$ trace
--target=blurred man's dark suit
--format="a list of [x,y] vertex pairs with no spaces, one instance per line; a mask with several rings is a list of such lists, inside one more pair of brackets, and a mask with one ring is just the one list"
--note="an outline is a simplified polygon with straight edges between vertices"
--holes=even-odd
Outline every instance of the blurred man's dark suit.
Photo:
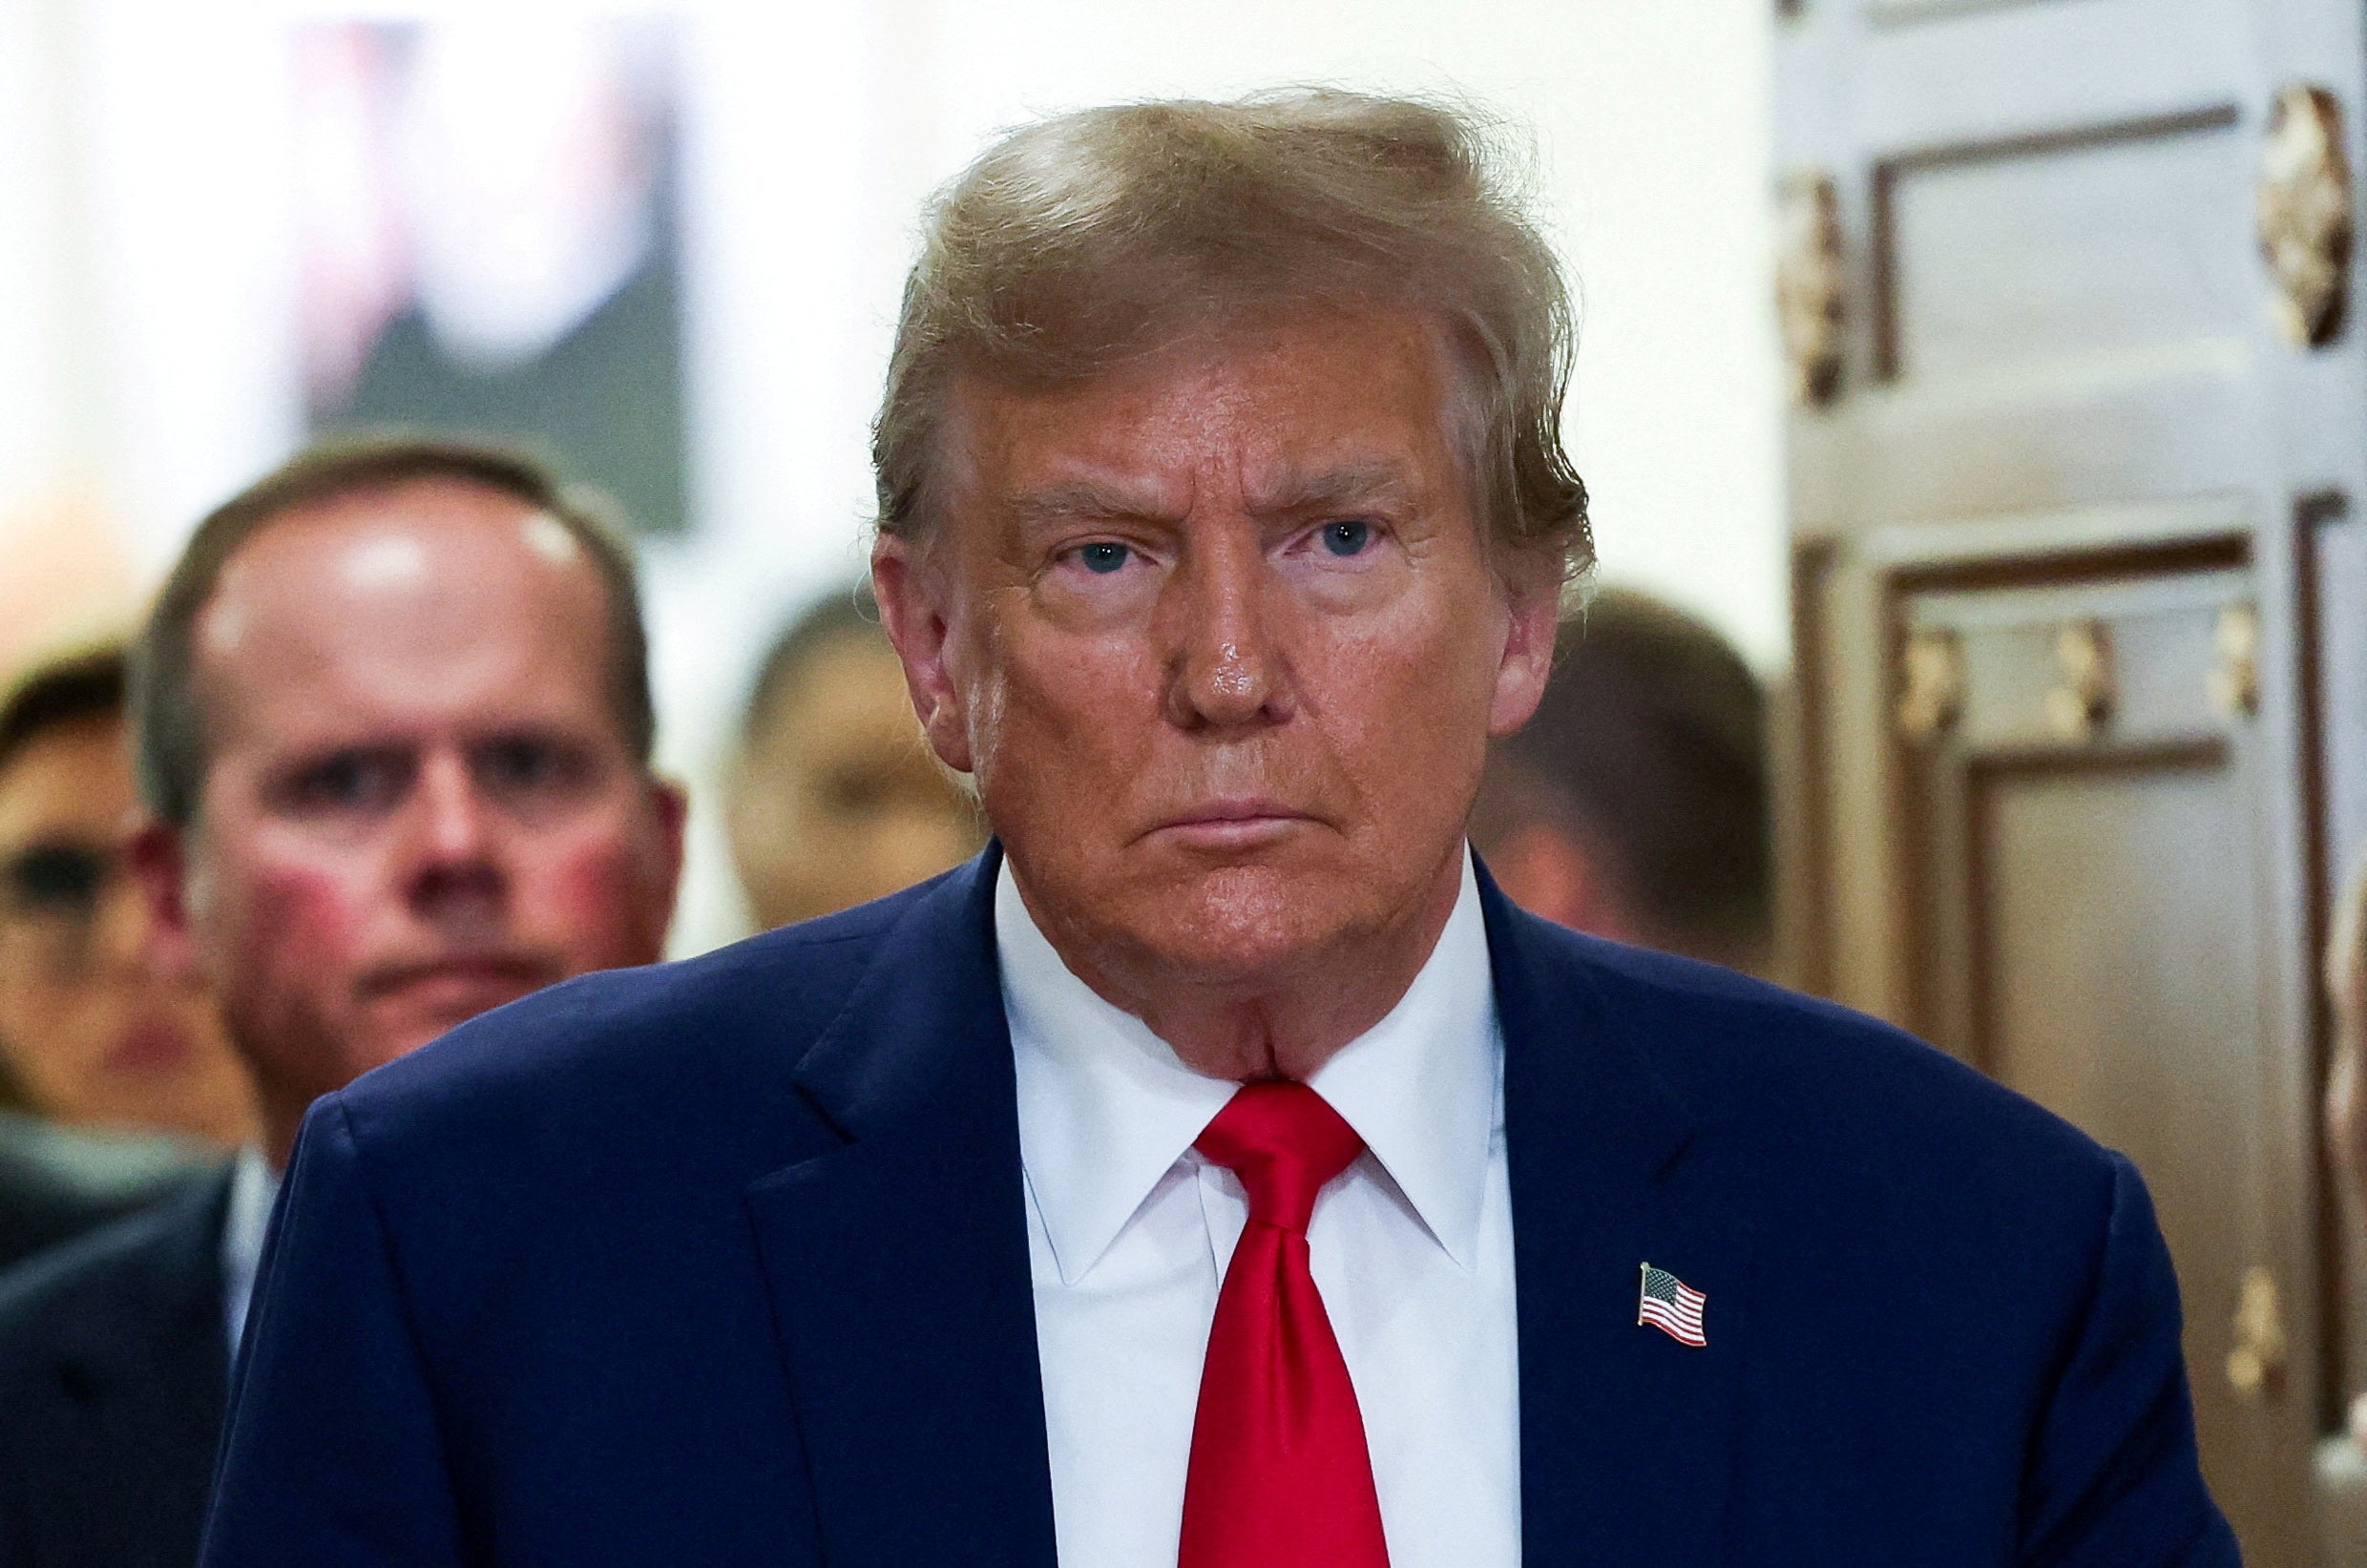
[[225,1398],[228,1355],[221,1244],[231,1181],[226,1173],[196,1183],[154,1207],[80,1237],[0,1277],[0,1568],[188,1568],[197,1556]]
[[159,1139],[81,1136],[16,1112],[0,1110],[0,1272],[37,1253],[159,1201],[199,1171],[178,1149]]
[[[1050,1568],[1056,1544],[1011,1046],[993,935],[993,852],[912,891],[681,964],[581,978],[487,1014],[312,1107],[267,1244],[205,1551],[207,1565],[656,1563]],[[1585,938],[1519,912],[1480,879],[1499,1023],[1517,1273],[1521,1532],[1529,1568],[1627,1563],[2226,1568],[2237,1554],[2198,1474],[2170,1263],[2136,1172],[2052,1116],[1887,1026],[1707,967]],[[1704,1348],[1638,1324],[1639,1265],[1648,1260],[1709,1292]]]

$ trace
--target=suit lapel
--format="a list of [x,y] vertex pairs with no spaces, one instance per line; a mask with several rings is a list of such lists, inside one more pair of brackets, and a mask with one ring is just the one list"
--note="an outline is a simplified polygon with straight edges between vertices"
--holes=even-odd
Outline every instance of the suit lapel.
[[[1656,1073],[1573,950],[1574,938],[1515,909],[1482,874],[1482,892],[1506,1053],[1506,1123],[1517,1269],[1524,1559],[1531,1567],[1638,1560],[1664,1564],[1724,1561],[1723,1537],[1739,1432],[1749,1260],[1745,1238],[1708,1193],[1698,1126],[1686,1105]],[[1707,1294],[1704,1348],[1691,1348],[1637,1320],[1642,1263],[1666,1268]]]
[[794,1391],[826,1558],[837,1568],[936,1562],[1051,1565],[1055,1548],[1011,1053],[992,942],[992,901],[998,858],[993,849],[922,898],[890,932],[841,1016],[806,1056],[795,1081],[845,1141],[755,1182],[747,1196]]

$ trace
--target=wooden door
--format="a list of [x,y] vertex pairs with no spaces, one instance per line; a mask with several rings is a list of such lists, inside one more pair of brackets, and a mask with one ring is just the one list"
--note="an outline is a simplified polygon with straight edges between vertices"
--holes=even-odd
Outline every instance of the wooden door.
[[1778,32],[1778,139],[1785,243],[1780,292],[1799,399],[1790,428],[1796,693],[1786,763],[1786,943],[1806,984],[1905,1023],[2130,1153],[2155,1194],[2180,1274],[2206,1470],[2255,1564],[2314,1561],[2310,1452],[2335,1425],[2344,1385],[2344,1296],[2313,1115],[2322,1036],[2314,976],[2331,866],[2347,846],[2331,781],[2356,776],[2331,676],[2352,617],[2324,539],[2367,475],[2367,398],[2345,267],[2363,46],[2357,7],[2327,0],[1799,0]]
[[2126,1151],[2147,1175],[2191,1306],[2187,1347],[2210,1480],[2260,1561],[2294,1560],[2305,1530],[2312,1425],[2293,1356],[2294,1267],[2278,1237],[2274,1107],[2285,1091],[2268,977],[2273,971],[2274,848],[2252,666],[2257,612],[2247,533],[2229,531],[2113,551],[2068,550],[2011,564],[1914,554],[1890,564],[1903,665],[1915,668],[1895,721],[1909,922],[1920,933],[1909,977],[1914,1017],[1930,1037]]

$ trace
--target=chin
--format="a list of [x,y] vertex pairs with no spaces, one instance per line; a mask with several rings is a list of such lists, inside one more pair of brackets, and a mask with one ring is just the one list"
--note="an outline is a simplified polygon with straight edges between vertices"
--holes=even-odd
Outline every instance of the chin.
[[1345,920],[1333,879],[1266,866],[1227,867],[1183,879],[1138,905],[1134,925],[1138,941],[1163,961],[1216,980],[1246,980],[1271,972],[1333,942],[1352,921]]

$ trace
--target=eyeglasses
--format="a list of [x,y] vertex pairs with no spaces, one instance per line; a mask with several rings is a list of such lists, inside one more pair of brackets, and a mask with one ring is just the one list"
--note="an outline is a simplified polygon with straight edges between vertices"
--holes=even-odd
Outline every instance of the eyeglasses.
[[0,860],[0,939],[32,943],[59,972],[79,969],[86,960],[102,904],[122,871],[118,852],[101,846],[66,840],[30,845]]

